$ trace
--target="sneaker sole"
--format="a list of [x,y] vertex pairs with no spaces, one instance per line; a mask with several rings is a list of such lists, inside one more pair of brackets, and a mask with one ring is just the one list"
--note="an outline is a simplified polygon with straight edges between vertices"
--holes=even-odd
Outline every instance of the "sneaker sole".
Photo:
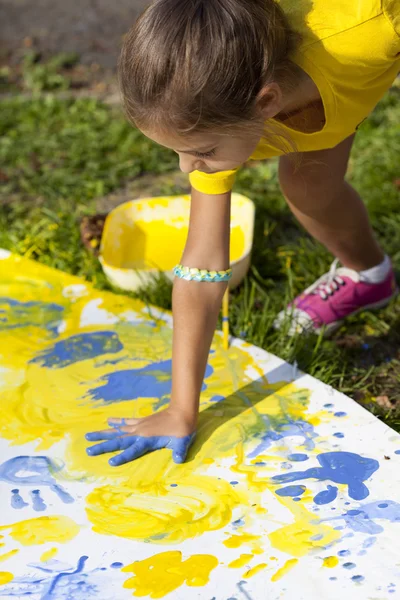
[[[399,292],[399,288],[396,288],[395,292],[389,297],[376,303],[364,306],[349,314],[346,318],[352,317],[366,310],[378,310],[385,307],[397,296]],[[311,331],[318,335],[323,331],[323,337],[328,337],[343,325],[346,319],[342,319],[331,323],[330,324],[320,328],[311,328]]]

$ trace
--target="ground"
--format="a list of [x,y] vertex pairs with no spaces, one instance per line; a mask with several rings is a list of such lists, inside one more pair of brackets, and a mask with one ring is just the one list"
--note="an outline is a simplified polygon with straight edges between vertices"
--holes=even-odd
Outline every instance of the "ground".
[[[100,288],[111,289],[95,256],[96,242],[101,226],[86,231],[86,247],[81,238],[82,220],[108,211],[120,202],[140,195],[177,193],[188,190],[187,178],[178,172],[176,155],[152,144],[126,123],[117,100],[114,69],[118,46],[122,35],[143,3],[117,0],[114,12],[104,0],[85,4],[83,12],[78,3],[38,2],[33,9],[28,2],[7,0],[4,7],[8,46],[2,57],[1,80],[3,96],[0,118],[0,246],[50,265],[87,278]],[[312,336],[289,338],[271,328],[274,317],[288,300],[328,269],[332,258],[297,225],[284,202],[277,183],[277,165],[275,161],[247,164],[238,177],[235,189],[253,199],[257,208],[255,239],[252,265],[245,283],[232,295],[231,322],[232,333],[299,365],[304,370],[347,394],[377,414],[396,429],[400,430],[400,300],[396,300],[386,309],[377,313],[364,313],[353,319],[329,341]],[[351,160],[348,177],[366,200],[378,238],[400,271],[400,167],[400,86],[396,83],[371,116],[360,128]],[[169,308],[171,296],[170,284],[162,277],[139,296],[146,301]]]

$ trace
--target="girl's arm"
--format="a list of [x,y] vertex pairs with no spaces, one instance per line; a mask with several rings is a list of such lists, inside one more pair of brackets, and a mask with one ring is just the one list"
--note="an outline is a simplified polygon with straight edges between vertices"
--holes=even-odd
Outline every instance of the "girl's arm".
[[[223,296],[228,282],[196,282],[175,278],[173,292],[173,349],[172,394],[170,408],[181,412],[194,425],[197,421],[199,398],[208,356]],[[208,195],[192,190],[192,197],[189,232],[185,250],[181,262],[185,266],[211,270],[224,270],[229,268],[230,216],[231,194]]]
[[[136,419],[109,419],[111,429],[90,433],[85,437],[90,441],[100,442],[86,450],[92,456],[109,452],[123,451],[109,459],[111,465],[118,466],[154,450],[167,447],[172,449],[174,462],[183,462],[193,438],[197,423],[200,394],[210,347],[227,282],[196,282],[175,278],[173,288],[173,348],[172,371],[172,392],[169,407],[146,418]],[[188,238],[181,263],[185,266],[211,270],[224,270],[229,268],[230,216],[231,194],[209,195],[193,190],[192,197]]]

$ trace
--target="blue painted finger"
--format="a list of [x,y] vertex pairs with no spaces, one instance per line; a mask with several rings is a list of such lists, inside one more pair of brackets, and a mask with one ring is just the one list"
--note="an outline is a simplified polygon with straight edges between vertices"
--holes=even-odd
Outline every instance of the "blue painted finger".
[[85,435],[86,440],[91,441],[93,441],[110,440],[115,438],[120,434],[114,429],[110,430],[106,430],[100,431],[90,432]]
[[172,453],[173,460],[176,464],[180,464],[185,461],[190,447],[194,440],[195,434],[193,434],[186,436],[182,438],[172,438],[172,445],[173,455]]
[[143,455],[152,450],[151,445],[149,442],[152,438],[140,437],[132,444],[120,454],[109,459],[109,464],[112,466],[120,466],[138,458]]
[[89,456],[95,456],[103,454],[109,452],[114,452],[121,449],[121,439],[117,438],[111,440],[105,441],[90,447],[85,450]]

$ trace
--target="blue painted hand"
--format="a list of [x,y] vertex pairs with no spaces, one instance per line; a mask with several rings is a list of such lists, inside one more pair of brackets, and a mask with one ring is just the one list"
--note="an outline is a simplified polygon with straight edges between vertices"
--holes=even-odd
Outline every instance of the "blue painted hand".
[[137,419],[109,419],[108,423],[111,428],[86,434],[86,440],[93,442],[100,442],[86,449],[89,456],[96,456],[104,453],[122,451],[121,453],[109,459],[109,465],[114,466],[120,466],[155,450],[166,448],[171,448],[173,461],[178,464],[183,463],[195,436],[193,424],[187,421],[180,415],[167,409],[145,418]]

